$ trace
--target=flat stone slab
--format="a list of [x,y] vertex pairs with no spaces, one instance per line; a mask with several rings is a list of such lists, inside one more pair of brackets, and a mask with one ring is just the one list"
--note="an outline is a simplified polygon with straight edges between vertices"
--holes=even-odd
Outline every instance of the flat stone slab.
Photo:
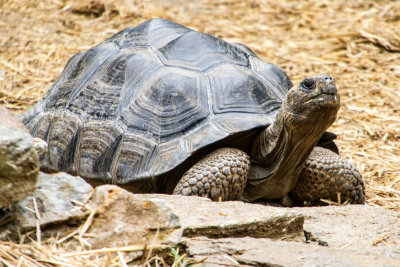
[[297,240],[301,239],[303,235],[303,227],[304,217],[298,212],[290,209],[269,207],[259,204],[251,204],[238,201],[214,202],[206,198],[196,197],[190,197],[174,195],[148,194],[135,194],[138,198],[150,200],[158,200],[163,201],[174,210],[178,213],[183,230],[183,236],[189,237],[204,236],[213,238],[230,237],[242,237],[246,236],[262,238]]
[[[5,208],[12,204],[21,200],[30,194],[35,188],[37,181],[39,169],[39,163],[34,142],[26,127],[4,107],[0,106],[0,193],[0,208]],[[0,222],[4,220],[0,214]]]
[[329,247],[357,251],[367,251],[371,253],[378,254],[400,259],[400,213],[395,211],[385,209],[381,207],[364,205],[348,205],[344,206],[329,206],[319,207],[293,208],[292,210],[305,215],[304,230],[311,232],[313,236],[328,243]]
[[[379,207],[364,205],[331,206],[299,208],[285,208],[233,201],[229,202],[212,202],[205,198],[146,194],[142,195],[138,194],[138,198],[151,199],[161,199],[173,209],[180,218],[181,224],[184,229],[183,236],[195,239],[201,236],[208,236],[210,245],[214,242],[212,238],[235,237],[273,238],[288,241],[294,240],[299,241],[299,245],[307,245],[303,248],[313,248],[318,243],[327,245],[331,249],[335,249],[339,251],[348,251],[350,254],[337,254],[344,258],[348,256],[351,261],[354,255],[361,257],[366,254],[373,255],[380,259],[384,258],[389,260],[400,259],[400,213]],[[304,241],[303,228],[316,239],[312,244],[304,244]],[[268,249],[256,250],[263,255],[269,254]],[[247,249],[246,245],[239,242],[237,249]],[[298,238],[293,238],[297,234]]]
[[169,243],[173,245],[179,242],[182,234],[182,231],[179,219],[174,210],[164,204],[164,201],[152,200],[145,200],[138,198],[133,194],[117,186],[111,185],[103,185],[95,188],[94,196],[91,199],[92,211],[94,214],[90,227],[87,231],[87,236],[86,240],[91,246],[94,249],[106,247],[117,247],[133,245]]
[[336,266],[347,267],[362,266],[391,267],[400,266],[400,258],[396,259],[370,253],[362,250],[358,251],[351,251],[342,249],[319,246],[297,242],[290,242],[260,238],[252,238],[250,237],[236,238],[211,239],[204,237],[198,238],[182,238],[187,246],[186,252],[189,256],[198,261],[204,260],[199,266],[288,266],[292,267],[297,266]]

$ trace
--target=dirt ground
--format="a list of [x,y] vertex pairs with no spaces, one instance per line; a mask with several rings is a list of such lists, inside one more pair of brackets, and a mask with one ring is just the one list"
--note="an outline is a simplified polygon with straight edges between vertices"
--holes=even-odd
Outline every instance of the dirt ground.
[[227,40],[244,43],[252,49],[263,59],[281,66],[295,83],[306,76],[322,72],[329,73],[337,80],[342,104],[338,119],[330,129],[338,134],[338,144],[343,155],[355,163],[362,172],[366,184],[368,204],[400,210],[400,1],[344,0],[331,1],[325,0],[248,0],[200,0],[196,1],[174,0],[114,0],[69,0],[44,0],[40,1],[22,0],[0,0],[0,104],[17,113],[22,112],[40,99],[58,77],[69,58],[78,51],[86,50],[126,27],[136,25],[145,20],[156,17],[166,18]]

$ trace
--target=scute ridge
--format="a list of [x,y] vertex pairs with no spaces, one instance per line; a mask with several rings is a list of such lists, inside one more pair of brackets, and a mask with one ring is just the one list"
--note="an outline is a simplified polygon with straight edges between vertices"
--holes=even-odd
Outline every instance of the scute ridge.
[[140,94],[136,95],[130,102],[126,109],[121,114],[121,119],[132,132],[136,130],[150,134],[154,140],[163,141],[183,134],[196,126],[196,124],[206,118],[209,114],[209,109],[207,101],[207,92],[200,76],[189,73],[175,73],[174,69],[164,68],[158,74],[154,74],[149,83],[142,86]]
[[200,72],[204,72],[222,63],[228,63],[249,67],[248,55],[235,46],[210,35],[203,33],[192,31],[182,35],[155,51],[160,60],[167,66],[176,66],[181,68]]

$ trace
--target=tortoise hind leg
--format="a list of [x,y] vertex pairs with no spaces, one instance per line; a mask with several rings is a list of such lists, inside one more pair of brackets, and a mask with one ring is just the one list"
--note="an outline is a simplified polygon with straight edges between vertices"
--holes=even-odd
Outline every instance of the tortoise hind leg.
[[333,201],[337,201],[338,193],[340,193],[341,202],[349,201],[349,203],[356,204],[365,204],[365,190],[363,181],[360,173],[356,167],[347,160],[341,157],[337,154],[327,149],[319,147],[315,147],[305,164],[302,170],[299,178],[294,188],[289,194],[295,201],[302,202],[311,202],[311,204],[320,203],[320,199],[324,199]]
[[186,172],[176,186],[174,190],[173,194],[202,196],[203,197],[207,197],[215,201],[222,200],[222,201],[238,199],[244,190],[246,184],[250,166],[249,156],[244,152],[238,149],[230,148],[221,148],[208,155],[199,161]]

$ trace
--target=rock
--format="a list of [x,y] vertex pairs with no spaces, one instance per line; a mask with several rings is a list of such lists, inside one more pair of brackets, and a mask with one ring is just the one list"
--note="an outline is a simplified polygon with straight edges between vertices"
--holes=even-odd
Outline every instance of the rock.
[[[19,241],[19,234],[32,233],[31,238],[35,240],[39,231],[42,239],[57,235],[61,238],[74,231],[79,235],[79,240],[85,239],[85,244],[89,244],[92,249],[107,247],[115,247],[139,244],[145,244],[178,243],[182,235],[182,229],[177,215],[164,200],[142,200],[131,193],[117,186],[107,185],[100,186],[94,189],[82,178],[64,173],[48,174],[40,172],[37,188],[33,194],[13,205],[16,220],[0,228],[0,239],[5,240],[9,239]],[[73,239],[69,248],[76,248],[78,244]],[[80,231],[76,232],[80,225]]]
[[81,209],[82,208],[81,204],[88,201],[93,192],[93,188],[83,179],[78,176],[73,176],[63,172],[52,174],[48,174],[41,172],[40,174],[37,188],[33,194],[22,201],[18,203],[21,208],[27,212],[21,213],[20,222],[20,226],[24,228],[29,228],[35,226],[36,215],[31,211],[34,211],[33,200],[35,197],[40,216],[40,223],[42,227],[51,224],[56,224],[68,221],[72,218],[81,218],[89,212]]
[[235,238],[211,239],[204,237],[194,239],[182,238],[187,247],[186,252],[188,256],[198,261],[202,259],[205,266],[220,266],[233,265],[237,264],[241,266],[343,266],[400,266],[400,262],[399,258],[389,258],[382,255],[371,254],[366,250],[351,251],[343,249],[325,247],[295,242],[290,242],[260,238],[249,238],[251,237]]
[[[41,173],[37,189],[34,194],[16,204],[18,219],[15,223],[10,223],[0,229],[0,238],[18,240],[17,227],[23,234],[40,226],[42,237],[58,234],[62,238],[74,229],[79,243],[73,238],[68,249],[73,249],[82,244],[89,245],[91,249],[126,246],[138,244],[142,245],[177,244],[182,241],[188,257],[198,260],[205,259],[205,266],[222,265],[267,266],[400,266],[400,213],[377,207],[361,205],[291,208],[276,207],[232,201],[224,202],[213,202],[206,198],[155,194],[133,194],[117,186],[107,185],[99,186],[95,190],[81,178],[62,173],[52,175]],[[133,262],[143,256],[143,252],[133,252],[128,255]]]
[[[39,223],[43,236],[46,236],[46,228],[60,227],[61,224],[73,224],[73,221],[79,221],[83,219],[91,212],[80,204],[85,203],[93,193],[93,188],[81,178],[64,173],[48,174],[40,172],[37,187],[32,194],[14,205],[16,221],[12,222],[0,229],[0,239],[4,240],[7,238],[14,239],[18,238],[16,229],[18,228],[21,234],[36,228]],[[64,229],[56,229],[62,233],[71,230],[67,227]],[[49,231],[48,235],[53,232]]]
[[[37,219],[33,199],[35,199],[39,210],[40,216],[39,222],[43,236],[48,236],[56,232],[65,233],[72,230],[69,226],[81,224],[83,220],[91,211],[95,214],[87,231],[86,241],[94,248],[156,243],[177,243],[182,235],[189,237],[206,236],[215,238],[224,237],[239,237],[246,236],[276,238],[288,240],[301,240],[303,235],[303,216],[287,209],[275,209],[261,205],[244,203],[236,201],[226,202],[213,202],[206,198],[150,194],[139,194],[135,195],[117,186],[106,185],[97,187],[93,195],[84,208],[73,204],[85,202],[92,191],[91,187],[81,178],[62,173],[51,175],[40,173],[38,188],[33,195],[17,204],[18,215],[19,219],[17,224],[12,224],[19,227],[23,233],[35,228]],[[11,228],[8,232],[2,234],[3,239],[10,236]],[[157,228],[161,237],[155,240]]]
[[22,122],[22,121],[15,116],[11,113],[9,112],[7,108],[0,106],[0,114],[1,118],[0,123],[1,126],[7,126],[7,127],[15,130],[19,130],[21,131],[29,134],[29,131]]
[[[310,233],[321,244],[327,243],[328,247],[317,246],[317,243],[307,244],[300,242],[284,242],[268,240],[263,238],[254,239],[245,237],[241,238],[212,239],[204,237],[190,238],[183,238],[188,247],[186,252],[196,260],[206,258],[205,265],[212,266],[211,262],[223,265],[232,265],[235,261],[241,265],[258,266],[400,266],[400,213],[379,207],[373,207],[365,205],[349,205],[338,207],[334,206],[303,208],[294,208],[288,209],[304,215],[304,230]],[[269,209],[287,210],[287,208],[271,207],[265,207]]]
[[303,225],[304,217],[298,212],[285,208],[279,208],[269,207],[258,204],[251,204],[238,201],[214,202],[207,198],[195,197],[189,197],[177,195],[145,194],[138,194],[137,198],[153,200],[158,199],[163,200],[176,211],[180,218],[184,236],[188,237],[205,236],[214,238],[229,237],[240,237],[247,236],[260,238],[263,237],[277,239],[300,239],[303,235]]
[[[266,261],[268,255],[272,253],[281,253],[272,255],[273,259],[283,258],[282,261],[276,261],[277,266],[310,266],[314,265],[333,266],[381,266],[378,262],[386,263],[390,266],[400,266],[396,260],[400,259],[400,213],[382,208],[365,205],[329,206],[322,207],[292,208],[275,207],[231,201],[227,202],[211,202],[210,200],[196,197],[157,195],[146,194],[137,196],[144,199],[164,199],[177,213],[181,219],[184,240],[200,241],[204,246],[209,248],[207,253],[195,253],[197,259],[204,258],[208,252],[211,263],[222,255],[218,249],[213,252],[212,248],[218,248],[221,237],[237,237],[228,240],[235,246],[225,247],[226,256],[234,248],[238,251],[232,254],[240,255],[239,259],[241,264],[268,266],[275,266]],[[288,240],[301,241],[296,243],[288,242],[268,243],[270,247],[265,247],[266,244],[252,247],[242,237],[254,237],[250,243],[268,237],[288,241]],[[289,261],[285,263],[284,257],[294,254],[301,258],[307,254],[307,260],[299,261]],[[303,228],[316,240],[306,240],[303,234]],[[221,264],[232,264],[232,262],[224,256]],[[297,235],[302,235],[302,240],[292,237]],[[327,245],[327,250],[316,244]],[[240,251],[248,251],[242,255]],[[330,252],[336,257],[329,256]],[[304,241],[312,243],[306,245]],[[277,244],[276,250],[273,245]],[[346,260],[349,264],[345,264]]]
[[299,208],[292,208],[305,216],[304,229],[320,240],[326,241],[330,247],[356,251],[367,251],[374,254],[384,255],[388,257],[400,258],[400,213],[395,211],[385,209],[381,207],[377,207],[365,205],[348,205],[344,206],[332,206]]
[[104,185],[96,188],[92,201],[95,207],[96,214],[87,232],[88,236],[86,240],[90,243],[92,248],[115,247],[132,245],[137,244],[146,244],[175,243],[179,242],[182,232],[178,215],[168,206],[164,200],[142,200],[135,195],[117,186],[109,185]]
[[0,107],[0,186],[0,208],[5,207],[24,198],[34,190],[37,180],[39,169],[39,163],[32,138],[23,124],[8,112],[6,108]]

